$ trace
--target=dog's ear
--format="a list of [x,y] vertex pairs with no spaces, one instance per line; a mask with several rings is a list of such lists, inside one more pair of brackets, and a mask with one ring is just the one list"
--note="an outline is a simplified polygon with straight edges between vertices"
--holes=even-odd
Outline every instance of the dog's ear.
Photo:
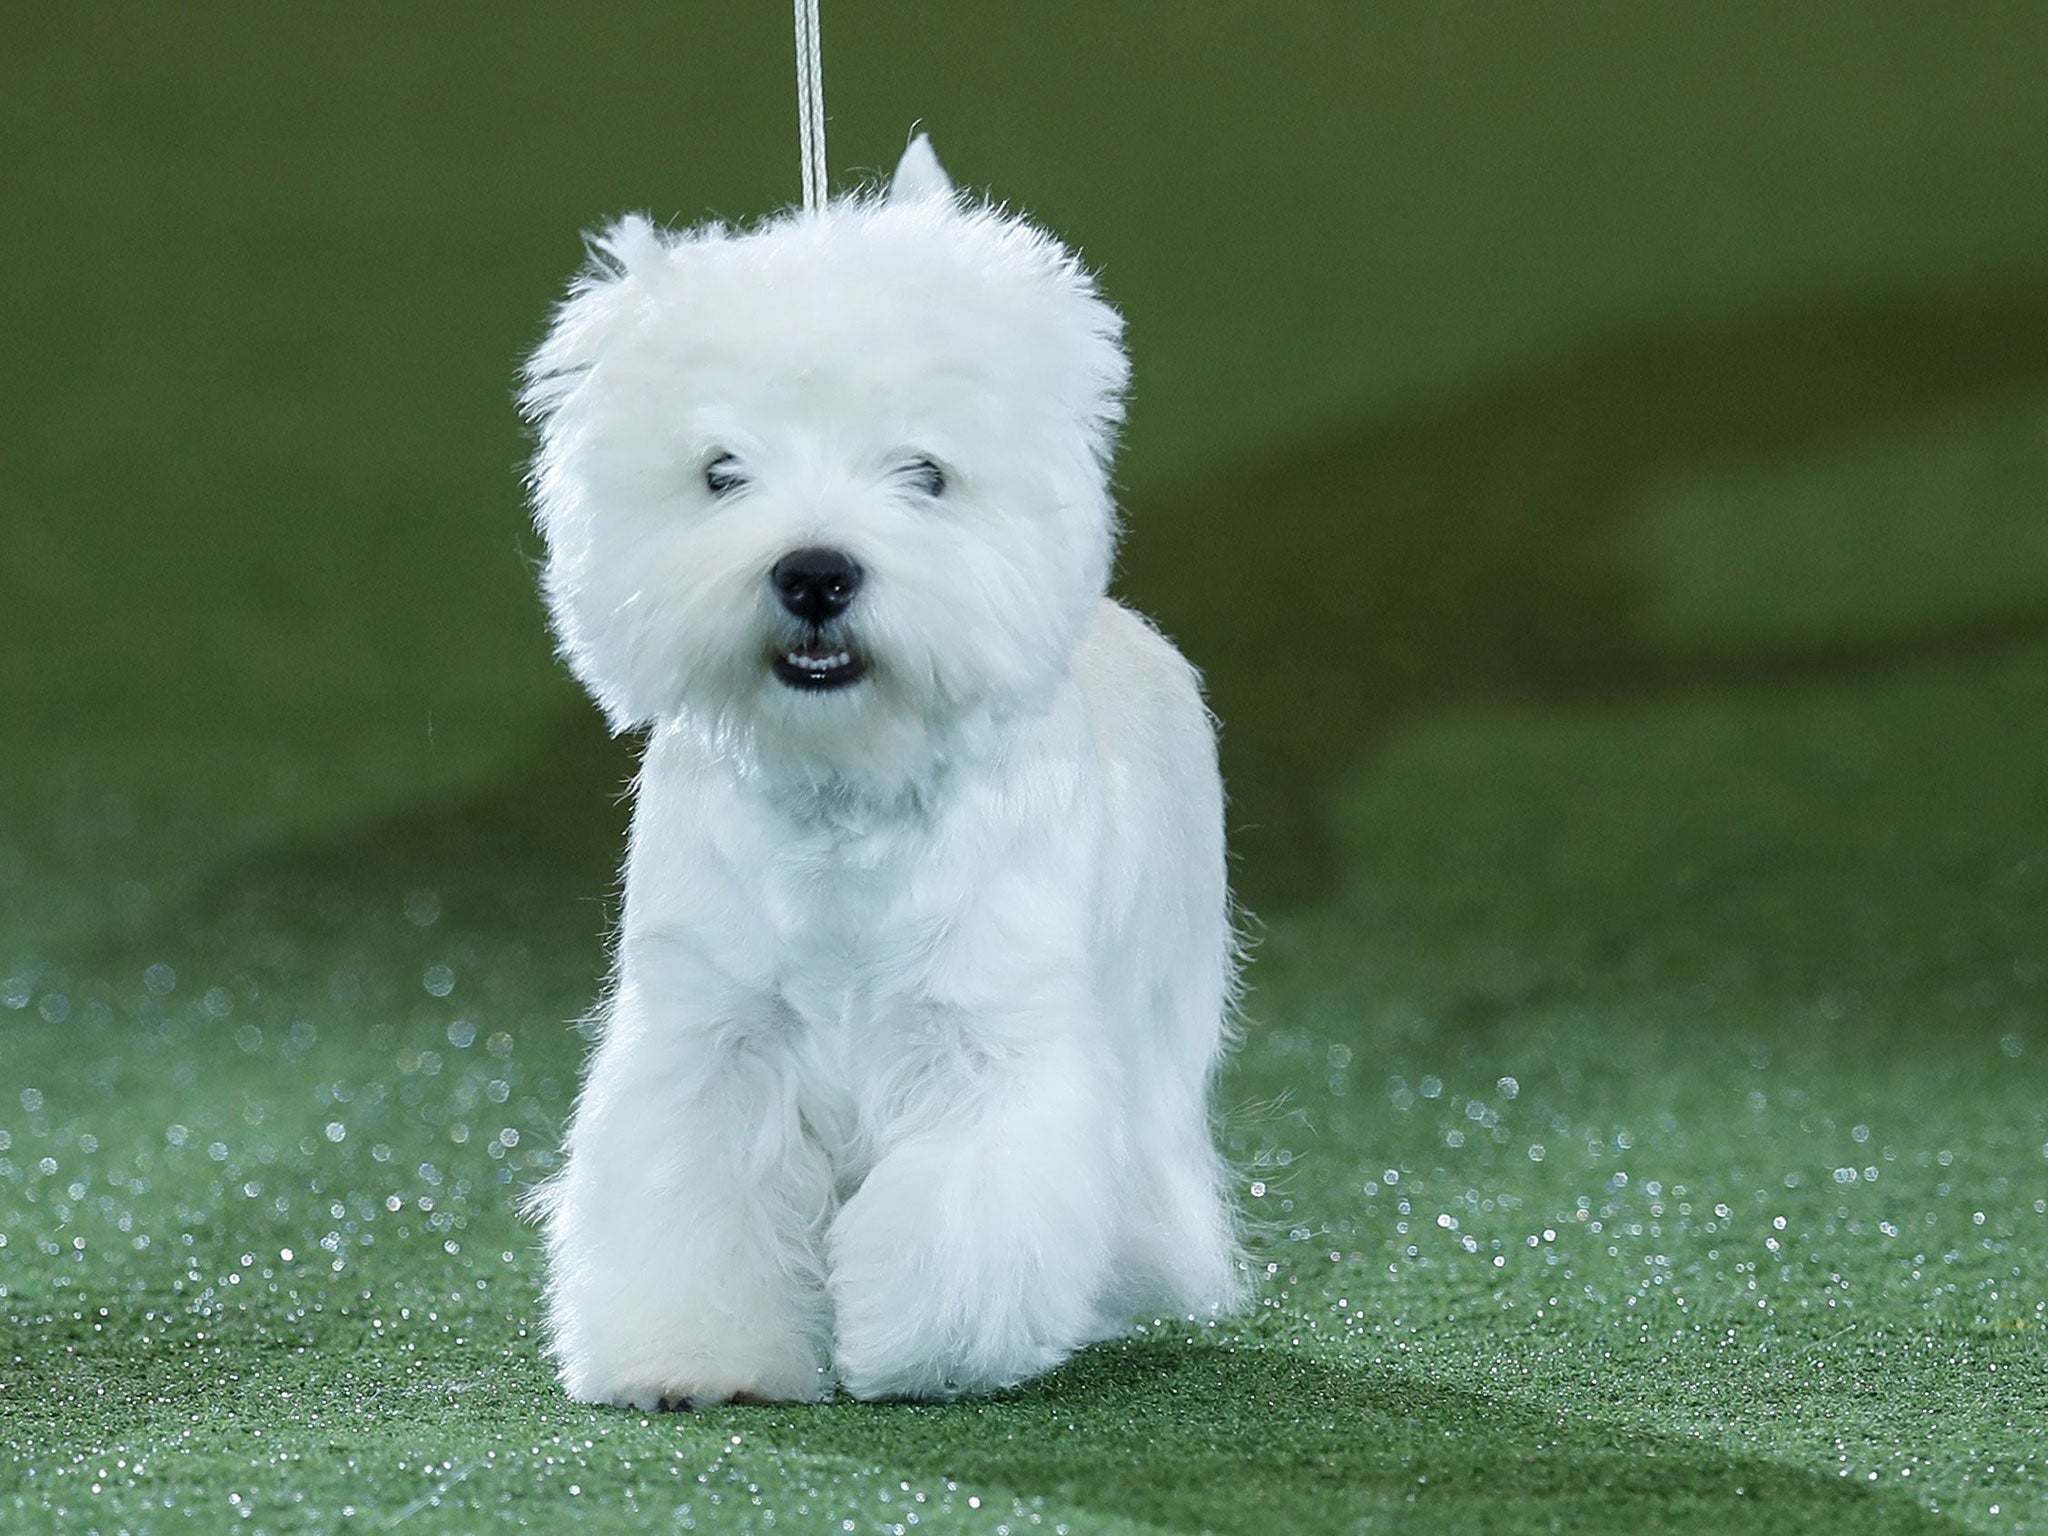
[[636,290],[669,255],[669,243],[649,218],[641,214],[629,214],[587,240],[589,260],[557,310],[547,335],[525,365],[522,404],[531,417],[544,418],[611,346],[637,311]]
[[910,142],[892,176],[888,196],[890,202],[901,203],[920,202],[935,199],[951,200],[955,195],[955,188],[936,155],[928,135],[919,132]]
[[626,277],[645,272],[661,261],[668,253],[668,243],[649,217],[642,213],[630,213],[620,218],[589,241],[593,265],[602,276]]

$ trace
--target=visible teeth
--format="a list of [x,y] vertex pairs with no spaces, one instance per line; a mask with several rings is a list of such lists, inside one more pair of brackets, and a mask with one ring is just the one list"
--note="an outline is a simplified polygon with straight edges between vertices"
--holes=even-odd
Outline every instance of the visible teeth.
[[785,661],[806,671],[821,672],[850,664],[851,659],[849,652],[842,650],[827,656],[821,656],[798,651],[785,652]]

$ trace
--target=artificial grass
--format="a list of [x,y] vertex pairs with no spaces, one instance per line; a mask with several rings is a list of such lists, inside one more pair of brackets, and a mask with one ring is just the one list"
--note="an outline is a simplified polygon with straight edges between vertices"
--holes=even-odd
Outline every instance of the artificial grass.
[[[12,156],[0,398],[18,435],[0,579],[0,1530],[84,1530],[1783,1531],[2048,1529],[2048,752],[2048,207],[2028,191],[2048,134],[2032,8],[1656,17],[1592,11],[1215,13],[1162,36],[1150,7],[1061,9],[1061,47],[1029,6],[828,17],[840,164],[883,163],[921,111],[960,171],[1038,205],[1084,240],[1133,316],[1140,390],[1126,475],[1132,534],[1120,580],[1205,666],[1224,726],[1243,888],[1260,915],[1247,1036],[1225,1093],[1263,1287],[1247,1317],[1211,1327],[1169,1318],[1000,1399],[941,1407],[738,1408],[650,1418],[565,1404],[535,1352],[536,1253],[512,1197],[549,1167],[582,1046],[568,1023],[597,989],[629,759],[553,670],[522,565],[508,374],[590,222],[616,207],[753,209],[789,180],[781,19],[614,9],[597,32],[536,6],[492,16],[209,10],[106,35],[55,13],[28,23],[0,93]],[[1100,90],[1118,50],[1157,61]]]
[[535,1259],[508,1197],[541,1168],[572,1083],[577,1044],[564,1027],[599,958],[571,902],[527,908],[532,934],[375,856],[418,841],[408,821],[363,838],[382,893],[342,883],[331,850],[298,850],[224,880],[196,933],[145,929],[123,952],[179,972],[16,973],[7,1046],[19,1079],[4,1157],[11,1519],[31,1529],[218,1523],[230,1494],[263,1529],[405,1522],[456,1529],[687,1517],[706,1530],[837,1524],[983,1530],[1022,1520],[1082,1529],[1493,1529],[1910,1530],[2039,1520],[2048,1124],[2037,1018],[2047,958],[2039,755],[2001,750],[2011,722],[2048,706],[2048,650],[2034,646],[1990,664],[1940,662],[1879,682],[1454,716],[1409,733],[1357,787],[1341,828],[1356,877],[1335,900],[1266,926],[1254,1029],[1233,1082],[1234,1138],[1269,1275],[1256,1313],[1222,1328],[1165,1323],[997,1402],[947,1407],[732,1408],[681,1419],[573,1409],[553,1396],[531,1339]]

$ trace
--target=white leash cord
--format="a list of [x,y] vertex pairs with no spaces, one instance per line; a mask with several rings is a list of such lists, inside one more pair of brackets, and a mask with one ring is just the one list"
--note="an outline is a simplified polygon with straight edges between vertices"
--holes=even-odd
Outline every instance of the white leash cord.
[[795,0],[795,18],[798,107],[803,202],[806,213],[817,213],[825,203],[827,182],[819,0]]

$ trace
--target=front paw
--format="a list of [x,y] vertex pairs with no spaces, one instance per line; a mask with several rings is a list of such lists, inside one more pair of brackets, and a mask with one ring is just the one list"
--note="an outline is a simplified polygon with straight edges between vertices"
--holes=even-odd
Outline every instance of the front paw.
[[867,1401],[901,1399],[946,1400],[989,1393],[1021,1382],[1057,1366],[1072,1351],[1073,1343],[1054,1343],[1036,1333],[1020,1317],[988,1318],[976,1327],[950,1327],[944,1306],[892,1305],[893,1298],[880,1294],[865,1304],[848,1292],[846,1314],[834,1360],[839,1382],[850,1396]]
[[973,1204],[947,1199],[943,1181],[960,1170],[923,1169],[908,1161],[879,1167],[841,1212],[832,1230],[830,1288],[836,1314],[835,1364],[841,1385],[855,1398],[954,1398],[1008,1387],[1055,1366],[1084,1340],[1095,1323],[1084,1263],[1062,1270],[1061,1254],[1032,1239],[1019,1211],[996,1199]]
[[674,1299],[571,1283],[550,1298],[551,1345],[564,1389],[573,1401],[653,1412],[663,1407],[706,1407],[730,1401],[816,1401],[830,1393],[822,1294],[807,1317],[779,1304],[788,1298],[768,1296],[752,1315],[678,1305]]

